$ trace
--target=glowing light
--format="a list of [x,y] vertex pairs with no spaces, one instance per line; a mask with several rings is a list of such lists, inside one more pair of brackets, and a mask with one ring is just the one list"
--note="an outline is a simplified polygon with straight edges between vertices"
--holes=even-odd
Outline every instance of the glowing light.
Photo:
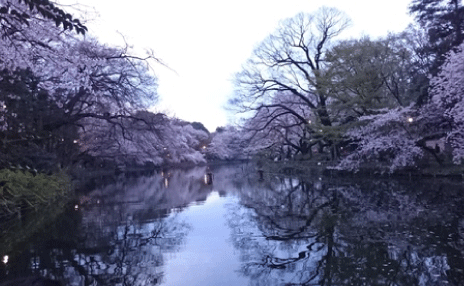
[[79,205],[76,204],[74,207],[75,210],[77,211],[79,209]]
[[74,140],[73,143],[76,144],[79,142],[76,140]]
[[411,117],[408,117],[407,120],[410,124],[411,123],[415,120]]
[[7,255],[3,256],[2,262],[5,264],[7,264],[9,259],[9,257],[10,256]]
[[206,173],[204,176],[204,182],[207,186],[208,184],[208,176]]
[[169,182],[168,178],[165,178],[164,181],[165,188],[168,188],[169,184]]
[[308,120],[308,124],[311,124],[313,122],[310,120]]
[[201,147],[204,149],[206,149],[206,146]]

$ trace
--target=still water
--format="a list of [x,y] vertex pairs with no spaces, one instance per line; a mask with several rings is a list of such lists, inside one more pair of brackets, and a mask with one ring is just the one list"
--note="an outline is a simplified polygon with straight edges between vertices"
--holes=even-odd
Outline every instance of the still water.
[[148,176],[133,178],[122,177],[112,183],[90,192],[26,241],[16,241],[7,253],[1,253],[0,282],[16,277],[38,275],[59,280],[65,285],[79,286],[88,285],[221,285],[464,285],[464,195],[461,181],[429,180],[417,180],[335,179],[316,176],[282,176],[266,173],[262,179],[251,164],[210,168],[200,167],[188,170],[168,170]]

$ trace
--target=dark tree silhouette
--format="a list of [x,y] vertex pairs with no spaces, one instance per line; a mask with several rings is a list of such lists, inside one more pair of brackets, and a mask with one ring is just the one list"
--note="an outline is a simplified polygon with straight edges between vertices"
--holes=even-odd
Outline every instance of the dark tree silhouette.
[[19,31],[21,26],[29,26],[30,24],[31,18],[39,16],[45,19],[54,21],[57,27],[61,26],[66,30],[74,30],[79,34],[85,34],[87,27],[81,23],[81,22],[55,4],[47,0],[2,0],[0,4],[0,28],[2,37],[6,37]]
[[464,7],[461,0],[413,0],[409,8],[410,13],[414,15],[417,21],[422,28],[426,30],[428,38],[428,44],[422,48],[421,53],[430,56],[434,58],[429,68],[432,75],[435,76],[439,72],[439,68],[444,62],[446,58],[446,54],[455,47],[459,46],[463,42],[464,28]]

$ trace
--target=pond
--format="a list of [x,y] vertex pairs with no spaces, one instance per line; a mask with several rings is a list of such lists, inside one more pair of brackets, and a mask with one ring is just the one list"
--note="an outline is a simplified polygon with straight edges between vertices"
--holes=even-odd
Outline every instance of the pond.
[[286,176],[265,173],[262,178],[253,165],[233,165],[235,166],[199,167],[187,170],[168,170],[139,178],[121,177],[113,183],[96,189],[81,197],[79,202],[68,206],[65,212],[25,242],[20,242],[7,253],[1,253],[0,282],[19,277],[38,275],[58,280],[65,285],[79,286],[90,285],[310,285],[464,285],[464,195],[461,181],[411,179],[413,180],[337,178],[320,177],[316,175],[298,176]]

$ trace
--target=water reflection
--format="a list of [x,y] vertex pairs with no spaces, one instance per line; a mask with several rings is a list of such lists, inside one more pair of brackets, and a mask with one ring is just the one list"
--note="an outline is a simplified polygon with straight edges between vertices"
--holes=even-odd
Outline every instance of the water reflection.
[[462,285],[464,264],[463,256],[464,244],[462,199],[460,188],[435,190],[432,185],[412,188],[394,181],[355,183],[327,182],[282,178],[275,178],[265,184],[251,188],[244,188],[241,193],[241,202],[247,209],[238,206],[230,211],[229,223],[233,231],[234,246],[241,251],[242,267],[241,272],[251,278],[252,285]]
[[213,176],[212,172],[208,171],[204,176],[204,181],[205,185],[211,185],[213,182]]
[[198,169],[185,172],[168,172],[171,183],[166,187],[163,176],[156,176],[136,178],[125,178],[116,183],[96,190],[80,199],[79,203],[72,205],[67,213],[49,229],[45,230],[25,247],[25,251],[14,253],[15,256],[6,267],[0,269],[0,284],[3,279],[22,276],[39,275],[63,281],[67,285],[157,285],[163,282],[163,267],[165,263],[165,254],[176,252],[181,248],[190,229],[188,224],[178,218],[178,212],[190,204],[203,202],[211,190],[203,184],[202,177],[204,170]]
[[283,177],[259,172],[251,165],[239,165],[183,170],[167,170],[147,177],[125,178],[83,196],[77,204],[70,205],[66,213],[30,241],[23,243],[10,253],[0,253],[4,263],[0,263],[0,284],[7,279],[23,276],[38,275],[62,281],[67,285],[201,285],[205,282],[216,285],[461,285],[464,278],[464,199],[460,182],[424,181],[421,185],[393,180],[339,180],[316,177]]

